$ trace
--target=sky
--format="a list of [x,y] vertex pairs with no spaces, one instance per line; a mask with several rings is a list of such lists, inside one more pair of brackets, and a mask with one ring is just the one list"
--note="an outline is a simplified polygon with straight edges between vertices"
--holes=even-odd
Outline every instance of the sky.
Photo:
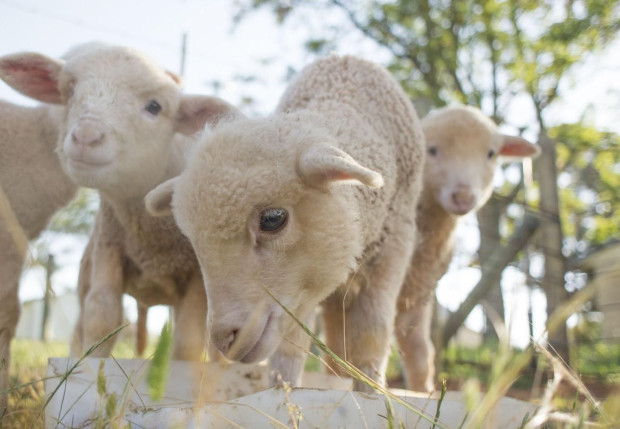
[[[302,48],[304,37],[324,25],[336,24],[343,18],[336,13],[319,19],[309,16],[280,28],[271,13],[265,9],[249,15],[238,25],[233,25],[235,0],[108,0],[104,2],[89,0],[0,0],[0,55],[24,51],[36,51],[52,57],[60,56],[74,45],[94,41],[125,45],[141,50],[170,71],[180,73],[182,38],[187,34],[184,80],[184,90],[188,93],[214,94],[234,104],[240,104],[243,98],[249,96],[256,102],[251,106],[240,106],[249,115],[266,114],[274,108],[284,88],[289,63],[300,69],[312,59]],[[606,54],[592,61],[565,83],[562,89],[567,96],[564,102],[550,109],[551,120],[576,121],[585,106],[593,105],[588,117],[599,126],[619,132],[620,82],[617,78],[620,65],[620,44],[616,43]],[[479,270],[465,267],[468,260],[456,258],[447,274],[440,283],[438,294],[439,301],[451,310],[455,310],[479,278]],[[513,326],[513,344],[527,345],[527,306],[528,292],[519,274],[508,272],[502,286],[510,305],[509,317]],[[53,239],[49,237],[61,268],[54,279],[58,291],[74,287],[78,263],[85,239]],[[360,55],[378,62],[387,62],[388,55],[354,31],[345,37],[341,53]],[[459,253],[470,254],[477,249],[475,216],[468,216],[459,232]],[[20,296],[23,300],[42,296],[42,274],[34,269],[24,275]],[[513,125],[522,126],[534,121],[529,108],[518,105],[508,119]],[[33,106],[33,101],[21,96],[0,81],[0,99]],[[535,332],[541,332],[544,325],[544,295],[535,291]],[[158,332],[166,317],[165,308],[149,312],[149,331]],[[467,321],[468,326],[479,328],[482,324],[482,312],[477,309]],[[127,315],[131,319],[135,319],[135,308],[128,299]],[[242,82],[239,77],[253,75],[259,78]]]

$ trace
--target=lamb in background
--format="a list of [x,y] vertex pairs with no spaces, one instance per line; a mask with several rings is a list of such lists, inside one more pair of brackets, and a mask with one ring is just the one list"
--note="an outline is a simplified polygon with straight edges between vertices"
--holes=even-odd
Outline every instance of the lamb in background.
[[477,210],[484,205],[492,194],[492,181],[499,157],[518,159],[537,156],[540,148],[521,138],[501,134],[496,125],[478,109],[470,106],[454,105],[433,111],[421,121],[428,151],[424,168],[424,184],[417,211],[418,243],[399,297],[396,321],[396,335],[400,348],[408,389],[431,392],[434,388],[434,347],[431,339],[432,297],[438,281],[445,273],[453,256],[454,244],[454,234],[459,219],[467,213]]
[[[423,138],[416,113],[399,85],[384,68],[356,58],[334,56],[317,61],[303,70],[285,92],[274,115],[256,120],[239,118],[220,125],[197,147],[194,157],[180,177],[165,182],[147,196],[147,205],[152,213],[167,214],[172,210],[179,226],[192,243],[204,274],[208,300],[208,320],[212,342],[230,359],[248,363],[268,359],[276,381],[278,376],[298,386],[309,339],[273,297],[308,324],[317,305],[323,302],[328,346],[383,385],[397,298],[412,254],[415,234],[415,209],[420,188],[424,151]],[[355,390],[369,390],[365,383],[355,382]]]
[[[0,416],[6,404],[6,396],[2,393],[8,389],[8,373],[11,341],[18,321],[20,309],[18,298],[19,281],[28,247],[28,241],[36,238],[47,225],[52,215],[70,201],[78,188],[63,171],[55,151],[59,128],[64,112],[62,107],[46,104],[31,108],[0,101],[0,284]],[[12,87],[27,72],[11,61],[12,56],[0,57],[0,78]],[[90,43],[77,46],[61,57],[66,59],[92,48],[98,44]],[[45,93],[37,99],[46,103],[52,102]],[[54,70],[44,69],[40,71],[44,74],[53,74]]]
[[[180,173],[184,163],[184,152],[191,140],[181,135],[191,135],[202,129],[214,106],[220,107],[224,103],[207,97],[182,95],[177,77],[163,70],[137,51],[128,48],[94,44],[88,49],[77,49],[67,61],[56,60],[38,54],[20,53],[5,58],[14,65],[12,86],[29,97],[66,106],[62,119],[57,151],[62,166],[75,183],[98,190],[101,202],[94,229],[82,261],[79,285],[81,312],[76,328],[71,353],[79,355],[122,324],[122,294],[129,293],[142,305],[168,304],[174,306],[176,328],[173,357],[177,359],[199,359],[204,349],[206,298],[198,265],[190,244],[177,228],[172,217],[153,218],[146,213],[143,199],[147,192],[165,180]],[[114,342],[112,338],[96,350],[94,356],[108,356]]]
[[[14,335],[20,312],[20,304],[18,298],[19,282],[28,248],[28,241],[36,238],[47,225],[52,215],[71,200],[75,194],[77,187],[63,172],[55,152],[58,130],[57,117],[62,109],[55,106],[23,107],[0,100],[0,417],[4,412],[7,402],[5,393],[8,388],[8,374],[10,355],[10,343]],[[0,78],[4,78],[10,64],[0,58]]]

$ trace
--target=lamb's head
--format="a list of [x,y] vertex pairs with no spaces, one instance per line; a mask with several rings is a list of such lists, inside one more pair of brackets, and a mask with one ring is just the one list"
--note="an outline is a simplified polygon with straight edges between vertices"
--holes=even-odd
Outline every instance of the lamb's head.
[[357,210],[353,200],[354,186],[382,186],[382,175],[364,167],[334,145],[331,139],[314,130],[303,130],[302,121],[285,115],[261,120],[240,120],[219,127],[199,145],[189,165],[179,177],[164,183],[146,196],[147,207],[152,213],[166,214],[171,207],[179,227],[192,242],[203,272],[207,292],[209,328],[212,341],[227,357],[244,362],[255,362],[270,356],[296,325],[275,299],[303,319],[328,295],[346,280],[362,251]]
[[174,150],[173,133],[193,134],[203,128],[209,112],[204,108],[207,97],[183,96],[179,84],[179,78],[155,65],[151,60],[136,51],[126,48],[92,43],[72,49],[63,59],[55,59],[34,53],[19,53],[0,58],[0,76],[10,85],[24,94],[43,102],[65,105],[57,150],[64,169],[73,180],[80,185],[125,194],[143,195],[163,180]]
[[484,205],[492,193],[492,181],[498,161],[504,157],[511,158],[521,158],[538,156],[539,148],[522,138],[505,135],[499,132],[496,125],[478,109],[470,106],[454,105],[435,110],[422,120],[422,124],[428,151],[424,173],[424,189],[448,212],[457,215],[463,215]]

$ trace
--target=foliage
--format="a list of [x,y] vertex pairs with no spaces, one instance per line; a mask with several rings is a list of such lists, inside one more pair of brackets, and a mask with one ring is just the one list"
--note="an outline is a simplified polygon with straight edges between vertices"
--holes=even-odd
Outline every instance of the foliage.
[[565,232],[571,239],[565,244],[566,250],[572,254],[581,254],[589,247],[603,244],[611,237],[618,237],[620,230],[620,136],[614,133],[601,131],[582,123],[564,124],[549,129],[549,134],[557,143],[557,156],[558,170],[562,172],[559,179],[563,221]]
[[[335,10],[343,12],[348,21],[348,26],[356,29],[391,53],[392,60],[388,66],[394,75],[413,98],[429,98],[436,107],[454,101],[480,106],[489,101],[493,104],[493,117],[503,113],[516,93],[526,90],[542,108],[558,97],[558,83],[572,66],[587,59],[590,53],[603,47],[613,39],[620,28],[619,1],[593,0],[563,2],[526,0],[511,2],[499,0],[466,0],[457,2],[440,0],[345,1],[341,0],[300,0],[293,2],[283,2],[276,0],[248,0],[240,2],[238,19],[255,8],[270,7],[281,24],[297,12],[302,16],[311,13],[333,14]],[[325,46],[335,48],[337,29],[325,27],[325,34],[312,35],[305,45],[313,52],[325,54]]]
[[[489,371],[497,357],[497,343],[484,343],[480,348],[465,347],[452,344],[441,352],[440,359],[443,364],[443,368],[438,379],[445,378],[453,382],[470,378],[488,381]],[[620,344],[598,341],[592,344],[580,344],[576,349],[576,372],[591,380],[595,380],[599,383],[611,385],[619,382],[618,365],[620,361]],[[522,385],[531,387],[533,373],[529,372],[529,377],[526,371]],[[512,349],[512,353],[519,354],[519,349]],[[543,369],[550,368],[542,362]]]
[[76,197],[65,207],[54,215],[50,222],[48,229],[54,232],[84,235],[88,235],[92,227],[98,207],[98,197],[96,191],[84,188],[80,188]]

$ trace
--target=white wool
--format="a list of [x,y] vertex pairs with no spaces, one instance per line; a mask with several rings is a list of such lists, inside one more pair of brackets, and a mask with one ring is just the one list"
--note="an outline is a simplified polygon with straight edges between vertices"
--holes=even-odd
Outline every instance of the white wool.
[[[97,341],[122,324],[122,295],[129,292],[144,306],[167,304],[176,306],[176,327],[185,334],[175,336],[174,357],[184,359],[199,359],[203,351],[206,307],[204,290],[195,257],[190,245],[177,228],[172,217],[155,219],[147,214],[143,202],[144,195],[155,186],[180,172],[184,164],[184,151],[193,144],[190,136],[202,130],[206,122],[217,123],[216,112],[211,111],[214,99],[182,94],[177,76],[162,69],[141,53],[130,48],[91,43],[74,48],[60,60],[33,53],[18,53],[2,58],[8,70],[17,70],[7,76],[7,82],[21,92],[41,101],[63,105],[58,125],[57,154],[64,171],[78,185],[98,189],[101,199],[101,209],[83,259],[78,283],[81,311],[72,346],[72,354],[80,355]],[[106,356],[112,348],[114,338],[97,349],[93,355]]]
[[[163,214],[171,206],[177,222],[194,246],[205,280],[209,305],[208,317],[212,340],[229,359],[250,362],[268,358],[272,369],[285,380],[298,384],[309,339],[269,294],[307,323],[323,300],[328,345],[379,382],[383,384],[397,297],[415,241],[415,207],[420,188],[424,150],[421,130],[413,107],[396,81],[383,68],[358,58],[332,56],[309,65],[289,86],[273,116],[253,120],[241,118],[219,126],[203,138],[185,172],[155,190],[147,198],[148,207]],[[342,315],[342,299],[349,285],[346,314]],[[273,233],[263,229],[275,224]],[[342,334],[346,317],[346,339]],[[356,389],[368,389],[358,383]]]

